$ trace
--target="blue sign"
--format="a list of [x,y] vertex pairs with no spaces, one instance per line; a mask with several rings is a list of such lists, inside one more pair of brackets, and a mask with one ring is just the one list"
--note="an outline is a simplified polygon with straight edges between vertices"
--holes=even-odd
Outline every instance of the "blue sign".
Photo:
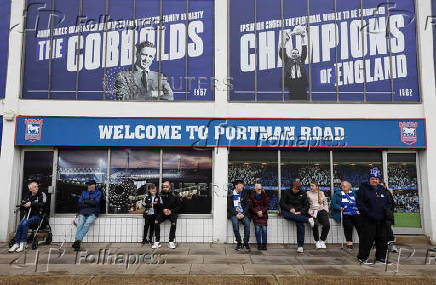
[[2,137],[3,131],[2,133],[3,129],[3,118],[4,117],[0,116],[0,148],[1,150],[2,142]]
[[377,0],[304,0],[271,0],[265,1],[239,0],[230,2],[230,75],[233,87],[230,93],[230,101],[278,101],[299,100],[330,101],[364,101],[375,102],[379,101],[396,102],[400,101],[419,102],[416,42],[416,30],[414,0],[383,1]]
[[7,69],[8,52],[9,38],[9,34],[10,12],[10,0],[4,1],[0,4],[0,98],[4,98],[5,96],[6,77]]
[[275,147],[348,148],[426,148],[426,129],[425,120],[421,119],[377,120],[354,120],[338,119],[334,120],[264,119],[184,118],[108,118],[54,117],[18,117],[16,129],[16,145],[51,146],[171,146],[204,147],[226,146],[233,147]]
[[213,68],[214,0],[108,0],[83,1],[79,0],[60,1],[44,0],[28,0],[26,20],[26,47],[22,98],[30,99],[116,100],[126,101],[185,100],[213,100]]

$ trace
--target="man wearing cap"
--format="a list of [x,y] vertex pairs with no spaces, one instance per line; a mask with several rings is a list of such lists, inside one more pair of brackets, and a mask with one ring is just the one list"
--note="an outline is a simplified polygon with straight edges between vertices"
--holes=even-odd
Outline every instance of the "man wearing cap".
[[83,191],[78,201],[79,211],[78,221],[76,234],[75,241],[72,246],[76,251],[80,250],[80,246],[82,241],[84,237],[87,233],[89,229],[95,222],[97,218],[100,211],[100,202],[102,194],[96,186],[95,180],[90,180],[86,183],[87,185],[87,190]]
[[387,262],[385,259],[387,247],[386,236],[386,220],[385,209],[391,207],[391,203],[384,187],[380,185],[381,173],[377,167],[370,170],[369,181],[361,184],[356,200],[358,209],[360,213],[360,231],[359,252],[357,257],[360,263],[365,264],[372,264],[368,259],[372,247],[375,241],[376,249],[376,262],[383,263]]
[[[240,250],[243,248],[250,250],[249,242],[250,232],[250,218],[249,214],[250,194],[248,190],[244,190],[244,182],[241,180],[237,180],[233,182],[234,186],[233,192],[228,196],[227,207],[227,213],[228,219],[231,219],[234,233],[237,244],[235,250]],[[244,226],[244,244],[242,244],[241,237],[239,230],[239,225],[240,221]]]
[[308,213],[310,205],[306,192],[301,190],[302,183],[297,179],[293,184],[293,185],[291,190],[282,192],[282,196],[280,200],[281,215],[287,220],[291,220],[296,222],[297,232],[297,253],[303,253],[304,240],[305,236],[305,224],[309,223],[312,228],[314,226],[314,222],[313,218],[309,218],[309,214]]

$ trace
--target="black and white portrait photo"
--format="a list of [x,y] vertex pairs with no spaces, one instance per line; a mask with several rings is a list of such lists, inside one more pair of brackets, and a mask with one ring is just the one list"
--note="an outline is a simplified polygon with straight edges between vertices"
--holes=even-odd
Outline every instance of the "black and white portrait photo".
[[[296,26],[292,32],[286,32],[284,35],[280,45],[279,55],[283,62],[284,66],[284,77],[281,82],[284,82],[284,87],[289,90],[289,100],[307,100],[307,93],[308,85],[307,72],[305,68],[305,63],[307,56],[307,36],[305,27],[301,26]],[[293,36],[300,35],[302,44],[301,52],[298,48],[293,48],[290,52],[288,51],[289,47],[288,43],[291,39],[292,34]]]
[[173,101],[174,99],[173,92],[166,76],[162,73],[150,70],[150,67],[155,59],[157,50],[154,44],[148,41],[144,41],[137,46],[136,53],[136,61],[133,67],[128,70],[119,72],[117,73],[115,83],[115,89],[114,89],[117,100],[130,101],[130,100],[139,101],[145,101],[162,100]]

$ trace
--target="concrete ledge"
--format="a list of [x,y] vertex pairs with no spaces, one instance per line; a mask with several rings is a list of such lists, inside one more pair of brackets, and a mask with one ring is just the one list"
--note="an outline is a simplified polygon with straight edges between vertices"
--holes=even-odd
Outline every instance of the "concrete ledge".
[[344,276],[304,275],[300,276],[294,275],[170,275],[136,275],[132,276],[120,275],[87,275],[89,276],[56,275],[34,276],[29,275],[27,276],[0,276],[0,284],[5,285],[32,285],[36,284],[57,285],[66,285],[75,284],[80,285],[119,284],[122,279],[122,284],[134,285],[141,284],[167,285],[168,284],[195,284],[202,285],[206,284],[211,285],[217,284],[222,285],[245,285],[249,284],[270,285],[281,285],[302,284],[306,285],[317,284],[338,284],[339,280],[341,284],[381,284],[410,285],[408,284],[427,285],[436,284],[436,277],[408,277],[386,276]]

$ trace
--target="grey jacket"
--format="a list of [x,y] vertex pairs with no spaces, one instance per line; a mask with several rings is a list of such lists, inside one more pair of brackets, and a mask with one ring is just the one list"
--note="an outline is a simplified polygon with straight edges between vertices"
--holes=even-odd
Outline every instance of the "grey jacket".
[[160,89],[159,86],[159,73],[154,71],[148,71],[147,78],[147,89],[142,82],[142,70],[139,70],[135,65],[133,70],[122,71],[117,73],[115,84],[115,93],[118,100],[135,100],[142,101],[165,100],[171,101],[174,100],[173,92],[167,78],[164,74],[160,73]]

